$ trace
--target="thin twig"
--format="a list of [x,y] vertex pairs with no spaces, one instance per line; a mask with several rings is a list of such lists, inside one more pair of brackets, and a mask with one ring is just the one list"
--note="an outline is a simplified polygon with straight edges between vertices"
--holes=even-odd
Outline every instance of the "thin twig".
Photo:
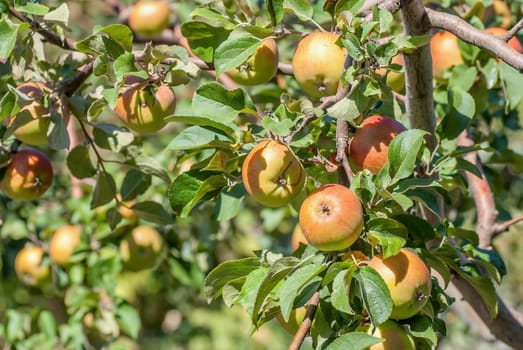
[[523,27],[523,18],[522,18],[505,34],[500,36],[501,39],[507,42],[512,38],[517,35],[517,34]]
[[309,332],[316,312],[316,310],[320,300],[320,292],[316,291],[310,299],[307,304],[307,308],[305,317],[299,328],[295,334],[293,339],[291,343],[288,348],[288,350],[299,350],[305,338]]

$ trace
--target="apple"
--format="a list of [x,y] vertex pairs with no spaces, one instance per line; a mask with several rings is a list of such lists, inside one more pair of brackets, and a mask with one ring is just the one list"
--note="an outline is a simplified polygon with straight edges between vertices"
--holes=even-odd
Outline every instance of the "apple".
[[463,64],[464,62],[458,44],[458,38],[453,34],[447,31],[440,31],[433,35],[430,41],[430,45],[432,60],[433,76],[438,79],[441,79],[447,69],[455,65]]
[[346,49],[336,44],[340,35],[333,33],[316,31],[307,35],[299,42],[294,54],[292,61],[293,73],[296,80],[305,92],[312,97],[317,98],[336,94],[339,83],[344,70],[344,65],[347,53]]
[[428,300],[431,291],[432,283],[429,269],[421,258],[413,252],[403,247],[398,254],[385,258],[381,255],[374,256],[369,263],[368,266],[376,270],[384,280],[390,292],[393,303],[393,309],[390,317],[397,320],[406,319],[412,317],[422,309]]
[[308,243],[299,224],[296,224],[293,231],[291,235],[291,246],[293,250],[293,251],[299,248],[300,243],[307,244],[309,244]]
[[301,191],[305,182],[305,171],[300,161],[292,151],[289,146],[282,142],[274,140],[265,140],[258,143],[248,154],[243,163],[241,172],[244,185],[248,194],[252,196],[255,200],[264,205],[270,207],[276,207],[285,205],[291,202]]
[[354,171],[359,171],[366,168],[374,174],[378,173],[388,161],[388,147],[393,138],[398,134],[406,130],[404,126],[396,120],[389,117],[378,115],[374,115],[366,118],[359,126],[349,143],[348,150],[349,163]]
[[49,188],[53,181],[53,171],[51,163],[48,157],[43,153],[37,150],[28,148],[22,149],[13,155],[7,166],[6,172],[0,182],[0,190],[6,195],[12,199],[17,200],[23,200],[27,201],[36,199],[43,195]]
[[43,263],[44,256],[44,252],[42,248],[37,246],[26,246],[17,253],[14,264],[15,271],[19,279],[25,284],[32,286],[40,286],[50,278],[50,268],[48,264]]
[[21,108],[17,115],[8,117],[7,120],[8,126],[12,125],[20,113],[27,111],[33,119],[26,123],[18,127],[13,131],[13,135],[19,140],[25,144],[38,146],[47,144],[48,142],[47,134],[50,122],[49,114],[49,110],[44,104],[44,92],[50,90],[41,82],[26,82],[18,85],[17,89],[32,99],[34,100]]
[[[504,35],[509,32],[505,29],[500,27],[490,27],[485,29],[485,32],[496,36],[500,36]],[[522,46],[518,39],[514,36],[508,41],[508,45],[518,52],[521,53],[523,50]]]
[[145,38],[154,38],[158,36],[169,26],[170,6],[166,1],[162,0],[157,1],[149,0],[140,0],[131,7],[128,20],[129,27],[136,33]]
[[[394,91],[399,93],[405,90],[405,81],[404,72],[389,71],[387,75],[386,82],[387,86],[388,86]],[[404,67],[404,60],[402,54],[398,54],[393,56],[391,60],[391,64],[396,64]],[[387,71],[384,67],[376,71],[378,74],[383,75],[387,73]]]
[[164,248],[164,240],[157,230],[151,227],[143,225],[139,225],[134,228],[127,234],[125,236],[120,243],[119,249],[123,265],[128,270],[133,271],[137,271],[154,267],[158,262]]
[[147,81],[133,76],[127,76],[125,79],[126,86],[117,99],[114,110],[116,114],[125,125],[130,129],[139,133],[146,134],[156,132],[166,125],[164,118],[174,113],[176,106],[176,98],[175,94],[171,88],[165,85],[155,86]]
[[59,265],[64,266],[70,263],[72,255],[76,247],[80,244],[81,236],[81,232],[79,227],[74,225],[66,225],[57,229],[54,233],[50,241],[49,246],[49,253],[51,260],[52,260]]
[[415,350],[415,345],[413,339],[409,335],[404,329],[404,328],[394,321],[388,320],[376,327],[373,332],[372,328],[369,328],[369,332],[372,336],[382,338],[384,342],[369,347],[369,350]]
[[301,207],[299,213],[299,223],[306,239],[313,246],[322,251],[336,251],[343,250],[349,247],[358,239],[363,228],[363,210],[360,202],[357,196],[347,187],[337,184],[328,184],[322,186],[314,191],[306,198]]
[[233,81],[241,85],[252,86],[263,84],[269,82],[275,75],[277,71],[279,57],[277,44],[274,39],[265,39],[252,56],[239,67],[228,71],[227,73]]
[[281,313],[280,313],[275,317],[280,324],[289,334],[294,335],[297,331],[305,318],[307,310],[307,306],[303,306],[298,308],[291,311],[288,321],[285,321]]

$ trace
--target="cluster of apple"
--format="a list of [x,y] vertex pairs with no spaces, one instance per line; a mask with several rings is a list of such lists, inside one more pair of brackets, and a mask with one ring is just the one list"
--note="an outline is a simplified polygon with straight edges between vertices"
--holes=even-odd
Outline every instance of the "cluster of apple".
[[[88,249],[87,242],[83,239],[82,228],[77,225],[66,225],[59,228],[52,235],[46,248],[36,245],[26,245],[16,255],[14,264],[16,275],[26,285],[35,287],[44,286],[51,279],[51,267],[46,258],[47,252],[51,262],[65,269],[80,259],[82,254],[76,254]],[[127,229],[124,233],[119,245],[119,251],[123,268],[129,271],[137,271],[152,268],[158,264],[164,250],[164,241],[158,230],[146,225],[137,225]]]

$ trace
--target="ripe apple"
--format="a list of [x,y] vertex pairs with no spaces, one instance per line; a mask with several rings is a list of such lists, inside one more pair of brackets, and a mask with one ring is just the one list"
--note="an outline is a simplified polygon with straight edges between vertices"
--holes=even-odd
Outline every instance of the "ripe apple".
[[12,199],[17,200],[33,200],[43,195],[51,185],[53,181],[53,171],[51,163],[47,156],[38,150],[26,148],[19,151],[12,156],[11,160],[8,164],[4,177],[0,180],[0,190],[6,195]]
[[304,235],[308,242],[319,250],[326,251],[336,251],[343,250],[349,247],[358,239],[363,228],[363,210],[360,202],[357,196],[347,187],[337,184],[328,184],[322,186],[314,191],[306,198],[301,207],[299,213],[299,222]]
[[269,207],[276,207],[285,205],[291,202],[291,200],[299,194],[303,187],[305,182],[305,171],[300,161],[288,146],[282,142],[274,140],[264,140],[256,145],[249,153],[245,159],[242,166],[242,179],[247,192],[258,202]]
[[17,115],[8,117],[7,120],[8,125],[12,125],[20,113],[26,111],[30,114],[33,119],[17,128],[14,130],[13,135],[22,142],[29,145],[44,145],[48,143],[47,134],[50,122],[49,114],[49,110],[44,104],[44,91],[49,90],[43,82],[26,82],[19,85],[16,89],[33,99],[33,101],[22,107]]
[[374,174],[378,173],[388,161],[388,147],[393,138],[398,134],[406,129],[403,125],[394,119],[384,116],[375,115],[366,118],[356,131],[348,146],[349,162],[354,171],[359,171],[366,168]]
[[312,97],[321,97],[333,95],[336,93],[344,68],[345,59],[347,52],[345,48],[336,45],[339,35],[334,33],[315,31],[302,39],[299,43],[293,57],[292,62],[293,71],[295,78],[304,91]]
[[161,34],[169,25],[170,7],[166,1],[162,0],[157,1],[149,0],[140,0],[131,7],[128,20],[129,27],[141,36],[145,38],[154,38]]
[[433,35],[430,41],[430,46],[432,58],[432,62],[433,74],[435,78],[440,79],[442,78],[445,71],[452,66],[462,64],[464,63],[458,44],[458,38],[453,34],[447,31],[440,31]]
[[139,225],[132,229],[124,238],[120,243],[119,249],[124,267],[129,270],[134,271],[151,268],[157,264],[164,248],[164,242],[162,237],[157,230],[151,227],[143,225]]
[[296,224],[291,236],[291,246],[293,251],[299,248],[300,243],[307,244],[309,244],[308,243],[299,224]]
[[272,39],[265,39],[252,56],[239,67],[229,71],[227,73],[233,81],[241,85],[252,86],[263,84],[269,82],[275,75],[277,71],[279,58],[276,40]]
[[379,273],[385,282],[390,292],[393,303],[393,309],[390,318],[399,320],[410,318],[420,311],[426,303],[429,297],[432,285],[431,277],[429,269],[423,261],[413,252],[403,247],[398,254],[384,259],[382,255],[374,256],[371,260],[368,265]]
[[114,111],[124,124],[132,130],[144,134],[156,132],[166,125],[164,118],[174,113],[176,106],[176,95],[170,87],[163,85],[156,87],[146,81],[133,76],[129,76],[125,78],[126,89],[118,96]]
[[50,268],[48,264],[43,264],[44,252],[42,248],[37,246],[26,246],[17,253],[14,264],[15,271],[19,279],[25,284],[32,286],[41,286],[50,276]]
[[66,225],[57,229],[54,233],[50,241],[49,246],[49,254],[52,260],[59,265],[64,266],[69,264],[71,256],[76,248],[80,243],[81,237],[81,232],[79,227],[74,225]]
[[[500,27],[490,27],[485,29],[485,32],[493,35],[500,36],[504,35],[509,32],[505,29]],[[508,45],[518,52],[521,53],[523,50],[522,46],[518,39],[514,36],[508,41]]]
[[372,326],[369,330],[369,334],[373,336],[378,337],[383,339],[383,343],[376,344],[370,347],[369,350],[415,350],[415,345],[413,340],[403,328],[403,327],[394,321],[390,320],[387,320],[372,331]]
[[283,319],[283,317],[280,312],[276,317],[277,320],[280,324],[289,334],[294,335],[297,331],[305,318],[307,310],[307,306],[303,306],[298,308],[291,311],[289,318],[287,322]]

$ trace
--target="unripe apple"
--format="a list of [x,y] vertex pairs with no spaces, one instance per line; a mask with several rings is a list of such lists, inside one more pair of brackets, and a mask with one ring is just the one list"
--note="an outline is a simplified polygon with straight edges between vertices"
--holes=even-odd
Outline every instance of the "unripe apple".
[[43,195],[51,185],[53,181],[53,171],[51,163],[47,156],[42,152],[32,149],[22,149],[12,156],[11,160],[8,164],[6,171],[0,182],[0,190],[6,195],[12,199],[17,200],[33,200]]
[[170,87],[163,85],[157,87],[152,85],[145,81],[133,76],[128,76],[125,80],[126,85],[130,85],[118,96],[114,110],[116,114],[127,127],[132,130],[144,134],[156,132],[166,125],[164,118],[174,113],[176,106],[176,97],[174,92]]
[[435,78],[440,79],[442,78],[446,70],[455,65],[463,64],[464,62],[458,44],[458,38],[453,34],[447,31],[440,31],[433,35],[430,41],[430,46],[432,58],[432,62],[433,74]]
[[375,115],[366,118],[356,131],[348,146],[349,160],[350,164],[354,171],[358,171],[367,169],[374,174],[378,173],[388,161],[388,147],[393,138],[398,134],[406,130],[404,126],[394,119],[384,116]]
[[42,264],[44,256],[44,252],[43,249],[37,246],[26,246],[17,253],[14,264],[15,271],[19,279],[25,284],[32,286],[39,286],[47,280],[50,276],[50,267],[46,264]]
[[242,179],[247,192],[250,195],[257,201],[262,204],[269,207],[276,207],[285,205],[291,202],[301,191],[305,182],[305,171],[300,161],[292,151],[289,146],[279,141],[273,140],[264,140],[257,144],[249,153],[245,159],[242,166]]
[[[509,32],[505,29],[500,27],[490,27],[485,29],[485,32],[493,35],[500,36],[507,34]],[[509,46],[510,46],[515,50],[520,53],[523,51],[522,45],[521,44],[518,39],[514,36],[507,42]]]
[[328,184],[322,186],[314,191],[306,198],[301,207],[299,213],[299,222],[304,236],[309,243],[319,250],[326,251],[336,251],[343,250],[349,247],[358,239],[363,228],[363,210],[360,202],[357,196],[347,187],[337,184]]
[[279,57],[277,44],[274,39],[270,38],[271,39],[265,39],[252,56],[239,67],[226,72],[232,80],[241,85],[252,86],[263,84],[269,82],[275,75],[277,71]]
[[413,340],[403,328],[403,327],[394,321],[390,320],[387,320],[372,331],[372,326],[369,330],[369,334],[375,337],[383,338],[383,343],[376,344],[368,348],[368,350],[415,350],[415,345]]
[[59,265],[66,266],[70,261],[72,255],[76,247],[80,244],[81,236],[81,232],[79,226],[70,225],[66,225],[57,229],[53,235],[50,241],[49,246],[49,254],[52,260]]
[[153,1],[155,0],[140,0],[131,7],[128,20],[129,26],[136,33],[145,38],[154,38],[161,34],[169,25],[170,8],[168,3],[163,0]]
[[[386,79],[386,83],[393,91],[401,93],[405,88],[405,81],[404,72],[389,71]],[[391,63],[399,65],[404,67],[404,60],[402,54],[398,54],[392,57]],[[387,73],[386,68],[382,68],[376,71],[378,74],[383,75]]]
[[129,270],[134,271],[151,268],[157,264],[164,248],[164,240],[157,230],[151,227],[143,225],[139,225],[132,229],[132,231],[128,233],[120,243],[120,247],[119,249],[124,267]]
[[275,317],[280,324],[289,334],[294,335],[297,331],[305,318],[307,310],[307,306],[303,306],[298,308],[291,311],[288,321],[285,321],[281,313],[280,313]]
[[390,292],[393,303],[393,308],[390,318],[399,320],[410,318],[420,311],[427,302],[430,295],[432,284],[430,271],[422,259],[412,251],[402,248],[398,254],[385,258],[381,255],[374,256],[370,261],[368,266],[376,270],[384,280]]
[[293,57],[292,62],[293,72],[296,80],[305,92],[312,97],[321,97],[335,95],[344,69],[344,65],[347,52],[345,48],[336,45],[339,35],[334,33],[315,31],[302,39],[299,43]]
[[17,128],[13,131],[13,135],[22,142],[29,145],[44,145],[48,143],[47,134],[50,122],[49,114],[49,110],[44,104],[44,91],[49,89],[41,82],[26,82],[19,85],[16,89],[33,99],[33,101],[22,107],[17,115],[8,117],[7,120],[8,125],[12,125],[20,113],[26,111],[30,114],[33,119]]

